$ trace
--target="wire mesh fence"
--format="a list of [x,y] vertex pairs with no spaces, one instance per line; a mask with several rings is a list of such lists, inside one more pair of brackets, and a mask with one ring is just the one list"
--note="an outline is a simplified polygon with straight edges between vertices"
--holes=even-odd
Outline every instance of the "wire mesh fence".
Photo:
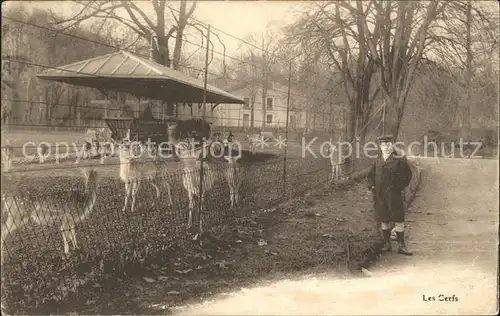
[[[86,143],[83,134],[86,130],[105,127],[102,117],[125,115],[135,118],[141,115],[144,104],[112,95],[71,88],[50,83],[46,87],[37,86],[27,92],[9,91],[1,101],[9,111],[2,114],[2,155],[10,149],[14,170],[2,173],[2,296],[8,304],[43,304],[48,300],[60,300],[79,291],[92,279],[134,271],[139,266],[167,258],[175,246],[186,242],[196,235],[199,225],[206,232],[231,223],[247,208],[256,209],[266,208],[326,184],[331,180],[332,161],[323,157],[303,156],[300,152],[304,135],[326,141],[346,126],[344,103],[332,104],[332,82],[312,70],[310,74],[319,78],[318,82],[307,79],[303,82],[292,76],[292,63],[288,60],[282,62],[289,69],[269,92],[270,100],[250,96],[247,104],[234,109],[226,105],[219,111],[205,113],[205,107],[176,103],[174,116],[178,120],[202,116],[224,132],[231,130],[241,142],[246,135],[261,132],[288,139],[286,152],[268,149],[260,150],[254,156],[245,151],[237,164],[233,165],[222,159],[209,162],[202,168],[186,168],[182,162],[167,160],[153,178],[133,179],[127,185],[119,178],[123,166],[113,155],[99,162],[84,157]],[[43,70],[63,68],[43,63],[30,53],[38,50],[31,49],[25,59],[9,56],[1,59],[8,67],[30,72],[24,77],[13,69],[9,78],[23,86],[24,80]],[[225,78],[224,89],[238,85],[251,86],[256,79],[227,77],[225,73],[207,73],[213,78]],[[53,32],[54,28],[6,17],[14,26]],[[85,47],[92,43],[115,49],[123,49],[56,30],[59,35],[80,41]],[[364,161],[355,160],[344,163],[341,169],[344,177],[363,167]],[[146,103],[154,116],[164,118],[165,110],[160,102]],[[208,64],[202,69],[179,63],[181,68],[199,71],[208,70]],[[76,174],[74,161],[86,168],[82,175]],[[3,131],[15,142],[5,147]],[[52,151],[41,152],[41,141],[46,142]],[[79,91],[70,99],[64,92]],[[300,87],[304,85],[318,87],[305,91]],[[146,165],[137,167],[148,172]],[[253,67],[254,62],[242,61]],[[41,98],[38,91],[46,91]]]
[[[204,165],[203,185],[199,187],[200,169],[179,168],[170,172],[166,169],[159,171],[154,179],[136,179],[137,188],[132,188],[126,206],[125,201],[127,193],[125,183],[116,176],[118,170],[106,173],[100,165],[82,167],[83,172],[80,176],[60,174],[10,172],[2,174],[2,286],[6,302],[18,302],[35,301],[41,304],[46,300],[60,300],[84,287],[89,279],[111,274],[129,272],[145,264],[160,261],[168,255],[172,248],[193,238],[199,223],[199,191],[203,192],[203,205],[201,219],[203,231],[207,232],[223,225],[231,225],[239,207],[265,208],[325,184],[331,180],[331,164],[329,159],[260,153],[253,155],[244,151],[242,156],[235,166],[222,159],[215,159]],[[231,186],[236,190],[238,198],[231,207]],[[191,228],[189,222],[190,212],[192,216]],[[190,191],[194,194],[190,202]]]

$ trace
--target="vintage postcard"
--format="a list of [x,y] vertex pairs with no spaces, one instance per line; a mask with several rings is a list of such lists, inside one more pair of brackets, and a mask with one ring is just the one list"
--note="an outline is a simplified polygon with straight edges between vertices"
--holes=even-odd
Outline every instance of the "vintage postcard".
[[331,1],[193,1],[189,0],[87,1],[10,1],[2,3],[1,182],[1,304],[2,314],[275,315],[498,315],[499,158],[498,153],[499,12],[497,2],[464,0],[402,1],[397,0]]

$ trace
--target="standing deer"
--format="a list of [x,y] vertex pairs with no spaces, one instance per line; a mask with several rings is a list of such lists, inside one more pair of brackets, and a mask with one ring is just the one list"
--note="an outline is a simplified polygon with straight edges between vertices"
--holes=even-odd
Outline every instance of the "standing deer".
[[132,152],[132,147],[130,141],[125,141],[118,145],[118,150],[120,165],[120,179],[125,183],[125,202],[122,210],[125,211],[127,207],[129,198],[132,197],[131,206],[131,211],[134,212],[137,193],[140,187],[141,181],[146,181],[153,186],[156,191],[157,198],[160,198],[160,190],[158,186],[158,182],[164,182],[166,185],[170,205],[173,205],[171,194],[170,186],[167,179],[160,179],[162,173],[160,172],[159,168],[154,161],[150,161],[142,162],[138,161],[136,156]]
[[49,149],[48,145],[42,143],[37,146],[37,153],[39,158],[39,162],[42,163],[44,163],[48,153]]
[[[203,212],[204,198],[206,193],[213,185],[216,179],[213,171],[205,160],[207,155],[208,147],[205,143],[205,146],[191,151],[188,147],[192,146],[175,146],[178,152],[178,156],[183,166],[182,183],[188,194],[189,204],[188,228],[192,228],[192,215],[195,203],[194,200],[195,196],[200,198],[200,211]],[[203,165],[203,189],[200,195],[200,170]],[[202,221],[200,217],[199,229],[202,233]]]
[[12,167],[12,159],[14,155],[14,148],[11,146],[9,141],[7,139],[6,144],[3,144],[1,150],[2,159],[5,171],[9,171]]
[[231,207],[238,203],[239,199],[239,190],[242,180],[241,171],[237,161],[242,157],[238,156],[233,157],[231,156],[224,156],[224,158],[228,163],[228,165],[225,173],[228,183],[230,191],[230,199]]
[[340,149],[333,145],[331,141],[330,142],[331,146],[330,147],[330,152],[329,152],[331,168],[331,179],[335,181],[338,181],[339,179],[343,179],[342,174],[342,165],[346,163],[347,159],[343,156],[344,152]]
[[66,196],[59,196],[55,195],[45,198],[50,199],[56,197],[57,201],[53,200],[46,202],[18,196],[9,196],[6,194],[2,194],[3,213],[7,213],[5,222],[1,228],[1,246],[2,264],[4,257],[4,244],[8,236],[18,229],[22,227],[30,221],[37,225],[46,226],[60,225],[63,242],[64,253],[69,254],[70,249],[69,242],[71,242],[74,249],[78,249],[75,227],[76,224],[83,221],[92,211],[95,205],[97,198],[97,187],[98,175],[95,170],[88,170],[79,168],[84,177],[85,183],[85,190],[83,193],[78,191],[72,192],[71,200]]
[[247,133],[246,138],[246,140],[248,140],[250,144],[250,150],[253,155],[255,155],[256,151],[256,147],[258,143],[262,136],[261,137],[261,133],[257,134],[249,135]]

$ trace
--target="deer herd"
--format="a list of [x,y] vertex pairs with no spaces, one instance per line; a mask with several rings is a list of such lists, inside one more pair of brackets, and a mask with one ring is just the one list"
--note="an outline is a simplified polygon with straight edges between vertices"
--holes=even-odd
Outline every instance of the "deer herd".
[[[58,226],[62,236],[64,254],[70,254],[70,243],[73,249],[78,249],[75,225],[85,220],[92,211],[96,202],[97,194],[98,172],[92,168],[79,168],[83,176],[85,185],[84,192],[72,191],[76,197],[60,197],[56,195],[50,199],[38,200],[32,197],[9,195],[2,192],[2,217],[1,238],[2,264],[4,257],[4,246],[8,236],[28,223],[43,226]],[[242,179],[237,162],[239,157],[225,156],[227,163],[223,173],[215,172],[210,164],[206,161],[209,144],[193,150],[188,141],[187,145],[176,145],[175,150],[182,166],[182,184],[187,193],[189,204],[188,228],[192,228],[193,214],[195,206],[195,198],[198,197],[201,204],[199,206],[202,213],[206,194],[220,176],[224,175],[229,185],[231,208],[238,202],[238,192]],[[155,159],[151,161],[139,161],[134,152],[136,148],[130,140],[125,139],[120,142],[114,142],[118,149],[119,167],[119,178],[124,183],[125,199],[122,211],[126,211],[130,201],[131,213],[135,210],[136,197],[141,184],[151,185],[155,189],[156,201],[160,198],[163,192],[167,193],[169,205],[173,205],[171,190],[166,169],[161,166],[162,162]],[[5,169],[9,168],[13,152],[12,147],[8,144],[2,148],[2,156]],[[200,218],[200,233],[202,230],[202,223]],[[203,189],[199,187],[203,180]],[[202,167],[203,173],[199,174]]]
[[[56,195],[47,204],[48,198],[44,201],[35,201],[31,197],[15,196],[9,196],[2,192],[2,221],[1,234],[2,262],[5,241],[9,235],[29,222],[42,226],[51,226],[58,225],[62,235],[64,254],[70,254],[70,242],[74,249],[78,249],[75,225],[85,220],[92,211],[96,202],[98,173],[95,169],[80,168],[85,184],[85,189],[83,193],[78,193],[70,200],[75,202],[68,203],[68,197],[60,201]],[[188,228],[192,227],[195,200],[199,200],[198,206],[202,214],[206,194],[222,176],[229,185],[229,198],[231,209],[239,202],[239,193],[243,177],[241,169],[238,163],[240,156],[233,156],[226,151],[224,155],[225,163],[222,173],[214,171],[214,166],[207,162],[210,143],[205,141],[203,146],[196,148],[189,141],[181,145],[180,143],[174,146],[177,158],[180,160],[182,168],[182,184],[187,193],[188,201]],[[124,184],[125,201],[121,211],[125,212],[129,203],[131,212],[134,212],[137,194],[142,183],[154,187],[157,202],[161,198],[163,191],[167,194],[169,205],[173,205],[172,195],[166,168],[162,167],[163,162],[155,158],[151,161],[139,161],[135,152],[136,147],[129,139],[125,139],[120,142],[112,141],[118,147],[119,169],[119,178]],[[2,147],[2,157],[5,170],[10,169],[11,159],[13,155],[13,148],[8,144]],[[331,159],[332,171],[332,179],[338,179],[340,174],[340,166],[343,162],[337,160],[338,155],[333,154]],[[248,136],[253,154],[255,149],[255,142],[257,135]],[[46,147],[38,146],[39,157],[44,157],[46,153]],[[202,232],[202,221],[200,216],[198,231]]]

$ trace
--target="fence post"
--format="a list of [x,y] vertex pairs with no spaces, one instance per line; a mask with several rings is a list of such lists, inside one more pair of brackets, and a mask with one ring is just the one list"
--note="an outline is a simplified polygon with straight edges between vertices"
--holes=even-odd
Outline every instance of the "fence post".
[[287,103],[286,119],[285,130],[285,142],[283,172],[283,184],[284,196],[287,196],[287,185],[286,181],[287,173],[287,161],[288,133],[289,117],[290,103],[290,95],[291,79],[292,63],[290,60],[289,67],[289,80],[288,84]]
[[[203,169],[205,154],[205,149],[204,145],[206,140],[204,135],[201,144],[201,150],[202,160],[200,166],[200,186],[198,198],[199,202],[198,204],[199,208],[199,212],[198,220],[199,222],[198,233],[202,234],[202,223],[203,201]],[[205,59],[204,80],[203,105],[202,124],[204,124],[206,116],[206,107],[207,83],[209,55],[210,37],[210,25],[208,25],[207,30],[207,42]]]

